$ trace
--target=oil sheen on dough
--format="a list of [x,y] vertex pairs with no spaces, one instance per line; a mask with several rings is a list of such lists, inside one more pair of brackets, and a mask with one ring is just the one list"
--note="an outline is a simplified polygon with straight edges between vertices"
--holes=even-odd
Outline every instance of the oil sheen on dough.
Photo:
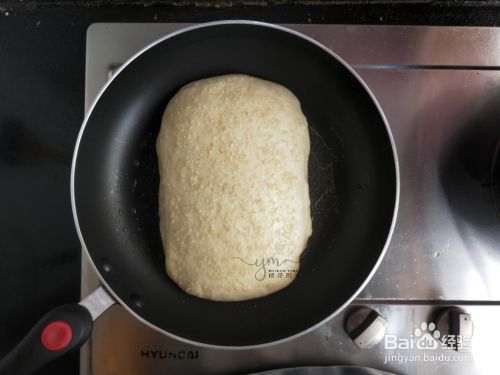
[[299,270],[299,258],[311,233],[310,203],[308,189],[307,170],[310,145],[307,121],[301,110],[299,101],[290,91],[281,85],[249,76],[232,74],[200,80],[184,86],[169,102],[164,113],[157,143],[160,177],[160,227],[168,275],[186,292],[199,297],[219,301],[237,301],[265,296],[290,285]]

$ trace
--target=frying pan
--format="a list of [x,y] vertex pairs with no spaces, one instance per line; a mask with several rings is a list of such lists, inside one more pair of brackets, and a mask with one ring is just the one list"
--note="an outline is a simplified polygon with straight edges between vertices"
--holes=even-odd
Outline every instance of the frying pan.
[[[47,362],[82,344],[90,333],[93,320],[116,301],[141,321],[163,333],[183,341],[204,346],[230,348],[254,348],[289,340],[314,329],[342,310],[360,291],[372,276],[382,259],[394,226],[399,197],[399,179],[396,153],[391,133],[381,109],[373,95],[357,74],[339,57],[312,39],[283,27],[251,21],[222,21],[190,27],[166,36],[148,46],[130,59],[99,94],[84,122],[76,144],[72,167],[71,190],[74,218],[82,246],[100,278],[103,286],[79,304],[65,305],[49,312],[0,363],[0,373],[27,374]],[[158,166],[154,147],[163,111],[170,98],[184,85],[195,80],[227,73],[243,73],[279,83],[290,89],[299,99],[310,128],[311,152],[309,163],[309,179],[313,233],[301,260],[301,271],[290,286],[266,297],[238,302],[217,302],[201,299],[185,293],[166,275],[158,221]]]

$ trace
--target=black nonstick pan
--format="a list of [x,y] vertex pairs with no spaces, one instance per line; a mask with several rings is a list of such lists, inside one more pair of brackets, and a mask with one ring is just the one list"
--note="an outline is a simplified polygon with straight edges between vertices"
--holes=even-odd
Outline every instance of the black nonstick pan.
[[[82,127],[75,149],[72,172],[71,190],[75,223],[84,249],[100,277],[103,287],[81,303],[57,308],[46,315],[19,345],[0,362],[0,373],[24,374],[82,344],[90,334],[92,321],[115,300],[140,320],[163,333],[188,342],[208,346],[235,348],[269,345],[290,339],[315,328],[343,309],[360,291],[375,271],[382,259],[394,225],[398,202],[399,186],[397,159],[391,133],[380,107],[367,87],[352,69],[337,56],[311,39],[283,27],[248,21],[223,21],[191,27],[167,36],[147,47],[127,62],[97,98]],[[158,221],[158,171],[155,144],[163,110],[171,97],[184,85],[195,80],[228,73],[243,73],[279,83],[290,89],[299,99],[310,126],[311,152],[309,164],[309,178],[313,232],[301,262],[301,269],[295,281],[285,289],[266,297],[239,302],[214,302],[194,297],[184,292],[166,275]]]

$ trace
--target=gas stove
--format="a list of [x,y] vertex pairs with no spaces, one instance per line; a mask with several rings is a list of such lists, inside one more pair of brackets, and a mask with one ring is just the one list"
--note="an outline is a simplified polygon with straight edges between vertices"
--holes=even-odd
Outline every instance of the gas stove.
[[[366,366],[399,374],[496,374],[497,340],[500,336],[500,255],[499,168],[496,159],[500,154],[500,31],[494,28],[319,25],[288,25],[327,46],[351,64],[372,90],[386,115],[396,142],[401,174],[400,206],[395,231],[383,263],[365,289],[345,311],[314,331],[292,341],[262,349],[236,350],[209,349],[190,345],[165,336],[144,325],[119,306],[112,307],[96,323],[91,337],[81,352],[81,375],[135,374],[163,375],[172,374],[240,374],[285,367],[338,365]],[[152,41],[187,24],[137,24],[103,23],[91,25],[87,33],[85,110],[89,109],[96,95],[118,66]],[[87,296],[99,283],[84,257],[82,263],[82,296]]]

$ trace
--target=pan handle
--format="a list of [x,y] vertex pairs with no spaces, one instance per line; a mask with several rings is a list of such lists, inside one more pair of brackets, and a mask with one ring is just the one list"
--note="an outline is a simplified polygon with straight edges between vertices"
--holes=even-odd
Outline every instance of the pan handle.
[[93,321],[115,302],[101,286],[79,303],[68,304],[56,307],[43,316],[14,349],[9,352],[0,362],[0,375],[26,375],[31,374],[41,367],[70,351],[80,348],[86,341],[92,331]]

